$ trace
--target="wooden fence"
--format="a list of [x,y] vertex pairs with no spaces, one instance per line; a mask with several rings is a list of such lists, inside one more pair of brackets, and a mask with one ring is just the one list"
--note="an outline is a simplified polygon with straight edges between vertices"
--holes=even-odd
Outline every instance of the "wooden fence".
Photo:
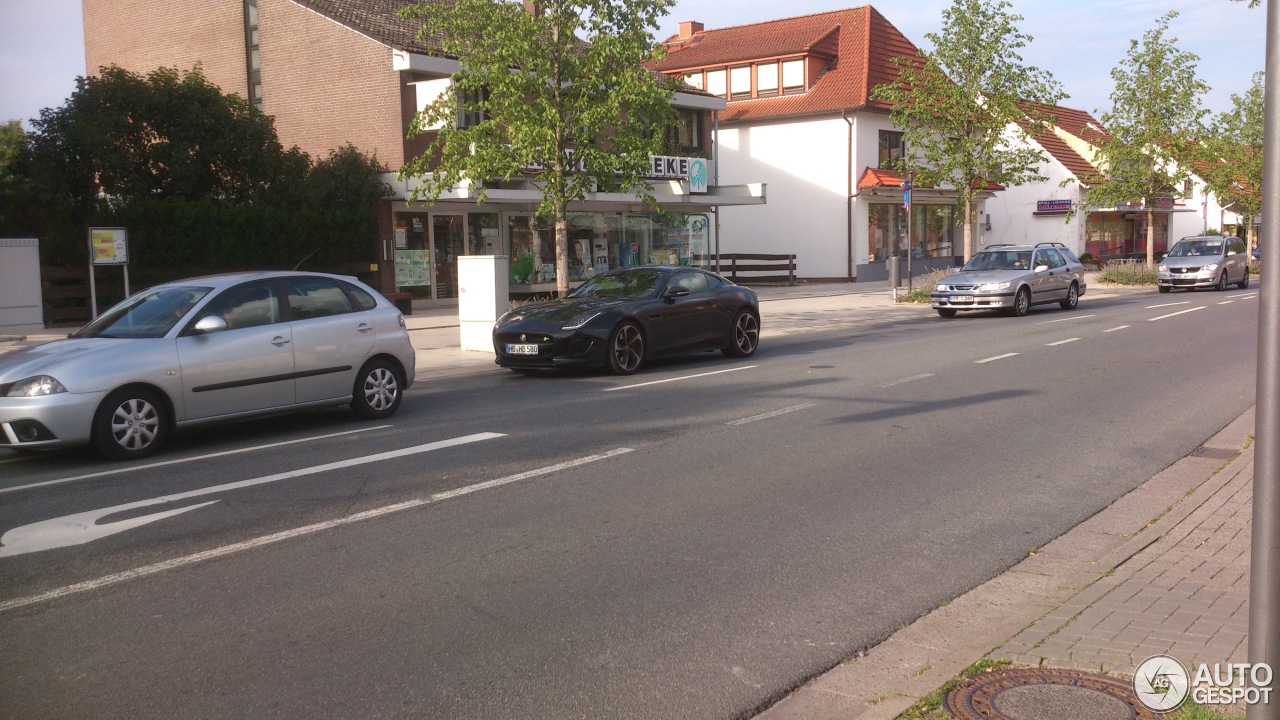
[[[796,273],[796,255],[733,253],[735,254],[721,254],[719,263],[720,273],[734,282],[747,285],[756,284],[780,284],[795,285]],[[714,258],[710,265],[714,268]]]

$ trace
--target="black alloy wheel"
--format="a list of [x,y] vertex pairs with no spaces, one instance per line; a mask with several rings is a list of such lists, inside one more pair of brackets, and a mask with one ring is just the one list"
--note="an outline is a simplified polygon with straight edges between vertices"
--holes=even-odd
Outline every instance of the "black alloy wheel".
[[1225,291],[1228,287],[1228,275],[1225,269],[1220,274],[1215,290],[1220,291]]
[[1021,317],[1028,314],[1031,304],[1031,294],[1029,289],[1024,286],[1017,291],[1012,309],[1013,316]]
[[1060,304],[1061,308],[1067,310],[1073,310],[1077,308],[1079,300],[1079,289],[1077,284],[1074,281],[1070,286],[1067,297]]
[[956,309],[944,308],[937,308],[936,310],[939,316],[943,318],[955,318],[958,312]]
[[115,460],[129,460],[147,457],[155,453],[167,438],[170,428],[167,406],[155,392],[146,388],[121,388],[107,396],[99,407],[93,422],[92,435],[95,448],[105,457]]
[[404,381],[398,369],[390,362],[381,358],[375,358],[364,365],[356,377],[351,404],[353,411],[362,418],[371,419],[383,419],[395,413],[402,399]]
[[1168,293],[1171,291],[1171,287],[1167,286],[1158,286],[1158,291],[1161,293]]
[[616,375],[629,375],[634,373],[641,367],[645,357],[645,346],[643,334],[640,329],[635,323],[628,321],[620,324],[615,328],[610,338],[608,358],[609,369]]
[[1246,268],[1241,281],[1236,285],[1240,289],[1248,289],[1250,282],[1250,272],[1248,268]]
[[758,346],[759,338],[759,321],[753,312],[747,309],[741,309],[735,316],[733,323],[731,342],[729,346],[723,349],[724,354],[731,357],[744,358],[751,356]]

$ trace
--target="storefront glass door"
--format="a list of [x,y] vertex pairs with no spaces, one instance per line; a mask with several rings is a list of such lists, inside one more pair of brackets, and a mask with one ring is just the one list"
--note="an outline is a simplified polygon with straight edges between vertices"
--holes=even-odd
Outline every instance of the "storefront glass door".
[[435,290],[435,299],[458,298],[458,284],[457,257],[465,253],[465,215],[458,215],[433,215],[431,224],[433,249],[432,254],[434,268]]

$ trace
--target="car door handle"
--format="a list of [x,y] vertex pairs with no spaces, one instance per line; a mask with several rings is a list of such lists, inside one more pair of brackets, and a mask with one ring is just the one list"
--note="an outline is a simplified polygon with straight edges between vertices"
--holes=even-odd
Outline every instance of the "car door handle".
[[362,323],[356,327],[357,331],[362,333],[366,333],[370,331],[372,327],[366,323]]
[[281,336],[277,336],[272,339],[271,343],[278,347],[282,347],[291,341]]

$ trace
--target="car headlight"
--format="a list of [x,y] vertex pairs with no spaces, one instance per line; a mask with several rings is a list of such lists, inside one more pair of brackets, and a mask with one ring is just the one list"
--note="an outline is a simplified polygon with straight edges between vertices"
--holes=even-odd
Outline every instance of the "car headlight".
[[523,319],[523,315],[510,311],[501,316],[495,323],[495,328],[500,328]]
[[1011,282],[1001,282],[997,283],[985,283],[978,288],[978,292],[990,292],[1007,289],[1011,286]]
[[937,284],[935,290],[935,291],[940,292],[947,292],[947,285],[943,284]]
[[601,314],[602,310],[579,315],[567,322],[562,328],[564,330],[574,330],[582,327]]
[[55,378],[45,375],[41,375],[25,379],[14,384],[8,393],[8,397],[38,397],[67,392],[66,388]]
[[1159,272],[1168,272],[1168,268],[1165,264],[1161,264],[1157,266],[1158,273]]
[[1208,272],[1215,271],[1219,267],[1219,263],[1213,263],[1202,266],[1201,271],[1204,272]]

